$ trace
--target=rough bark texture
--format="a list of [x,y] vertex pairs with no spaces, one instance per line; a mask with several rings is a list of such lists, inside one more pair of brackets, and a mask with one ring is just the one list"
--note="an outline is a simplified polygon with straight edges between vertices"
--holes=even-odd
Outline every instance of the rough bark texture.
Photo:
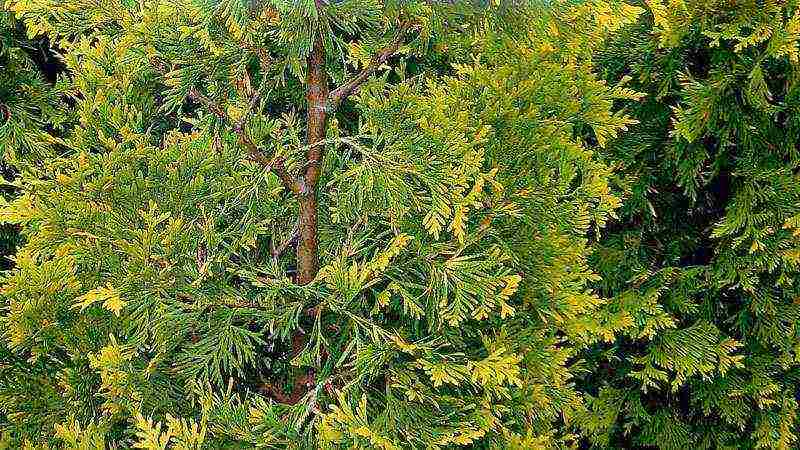
[[[369,65],[353,79],[331,93],[329,89],[325,61],[324,41],[321,34],[316,37],[310,54],[307,59],[307,83],[306,88],[307,110],[307,146],[306,163],[298,178],[293,181],[291,189],[297,196],[299,206],[298,227],[298,239],[296,252],[297,268],[296,282],[301,285],[309,284],[314,280],[319,270],[318,249],[318,204],[317,191],[324,154],[328,114],[350,95],[399,49],[409,25],[404,23],[392,44],[377,54]],[[277,392],[274,397],[282,403],[297,404],[313,385],[315,378],[315,369],[310,369],[295,377],[291,393],[287,395]],[[303,349],[308,341],[306,335],[299,330],[293,335],[292,350],[293,355],[298,355]],[[320,313],[319,304],[305,312],[312,317]],[[317,9],[321,7],[320,0],[317,0]]]
[[308,59],[307,100],[307,142],[308,146],[303,186],[299,193],[299,240],[297,250],[297,283],[303,285],[310,283],[315,277],[319,268],[318,255],[317,220],[317,184],[319,179],[326,135],[327,107],[329,89],[325,67],[325,57],[323,40],[321,36],[317,36]]

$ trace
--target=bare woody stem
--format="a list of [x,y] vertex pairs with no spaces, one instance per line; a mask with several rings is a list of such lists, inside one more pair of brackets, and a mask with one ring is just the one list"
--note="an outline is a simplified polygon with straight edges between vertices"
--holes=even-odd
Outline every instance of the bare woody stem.
[[367,66],[353,78],[330,93],[325,65],[325,53],[323,37],[317,34],[311,52],[307,59],[307,142],[308,146],[303,187],[298,195],[299,207],[299,242],[297,248],[298,284],[304,285],[313,281],[319,269],[317,228],[318,214],[317,186],[321,172],[321,164],[324,156],[327,119],[330,112],[335,111],[342,102],[353,93],[391,57],[399,50],[412,23],[405,21],[401,26],[390,45],[378,52]]
[[[268,158],[245,133],[245,125],[251,113],[259,102],[258,92],[249,101],[248,109],[240,119],[234,123],[222,107],[196,89],[191,89],[188,94],[189,98],[201,104],[211,113],[230,126],[248,152],[249,157],[275,173],[286,188],[296,195],[299,206],[297,231],[292,238],[273,251],[273,258],[277,257],[289,246],[296,236],[297,284],[306,285],[314,280],[319,270],[318,247],[318,197],[317,190],[324,154],[328,115],[353,93],[399,50],[412,23],[408,22],[402,25],[391,43],[373,57],[367,66],[350,80],[330,93],[325,61],[324,38],[318,30],[311,51],[307,58],[307,78],[306,89],[307,111],[307,147],[305,164],[300,175],[294,178],[286,169],[284,159],[280,157]],[[265,386],[265,390],[281,403],[296,404],[314,383],[314,369],[296,377],[291,394],[287,395],[271,386]],[[300,331],[293,335],[292,352],[295,356],[301,352],[307,340]],[[320,309],[318,304],[305,312],[313,316],[320,314]],[[315,0],[316,8],[321,9],[323,5],[321,0]],[[260,58],[268,59],[259,53]]]
[[[279,178],[287,189],[297,194],[300,189],[301,183],[289,174],[284,165],[284,159],[281,157],[269,158],[258,148],[246,134],[244,130],[244,120],[234,123],[220,105],[201,93],[197,89],[191,88],[188,93],[189,98],[200,103],[210,112],[216,116],[221,120],[233,126],[233,130],[239,138],[240,142],[248,152],[249,159],[259,163],[275,173]],[[257,102],[258,98],[253,98],[250,103],[250,107],[243,117],[245,119]]]
[[[321,165],[324,155],[328,114],[333,111],[399,49],[409,25],[404,24],[390,46],[378,53],[367,67],[350,81],[329,93],[328,80],[325,64],[325,54],[324,41],[321,34],[317,34],[310,54],[307,59],[307,83],[306,87],[307,111],[307,145],[306,162],[300,190],[297,196],[299,205],[297,258],[297,284],[304,285],[313,281],[319,269],[318,252],[318,206],[317,187],[321,173]],[[277,398],[293,405],[300,400],[313,384],[314,370],[297,377],[290,395]],[[293,337],[293,355],[300,353],[307,340],[303,334],[298,332]],[[305,311],[310,316],[318,316],[321,312],[319,304]]]
[[406,34],[411,28],[413,22],[406,22],[401,25],[392,42],[373,56],[369,64],[359,73],[349,81],[335,89],[330,93],[329,104],[332,109],[337,109],[342,101],[358,90],[358,88],[397,52],[404,41]]
[[[285,169],[285,161],[282,157],[268,158],[249,138],[244,129],[245,123],[259,101],[258,92],[250,99],[248,109],[235,124],[221,106],[194,88],[189,91],[189,98],[200,103],[211,113],[232,126],[232,131],[239,137],[239,141],[247,150],[250,158],[275,173],[286,188],[297,196],[299,206],[297,258],[297,284],[304,285],[314,280],[319,269],[318,252],[318,206],[317,189],[325,147],[326,129],[329,112],[334,111],[398,51],[413,23],[405,22],[400,27],[392,42],[373,56],[369,64],[349,81],[330,92],[325,64],[325,53],[324,42],[321,32],[317,34],[307,61],[307,81],[306,88],[307,110],[307,149],[304,171],[299,177],[294,177]],[[317,2],[317,8],[322,8],[321,2]]]
[[325,52],[323,38],[318,34],[314,42],[312,50],[307,59],[307,140],[308,148],[306,156],[306,166],[304,175],[305,189],[298,195],[299,209],[299,240],[297,248],[297,283],[303,285],[310,283],[315,277],[319,269],[317,225],[318,218],[317,185],[320,175],[326,135],[328,91],[328,83],[325,65]]
[[285,168],[285,161],[282,157],[269,158],[250,140],[244,129],[247,119],[259,101],[258,93],[251,98],[247,110],[239,121],[234,123],[222,107],[214,101],[193,88],[188,93],[189,98],[200,103],[211,113],[232,126],[232,129],[248,152],[250,159],[259,163],[276,174],[286,188],[297,196],[299,206],[298,229],[298,243],[296,252],[297,266],[297,283],[301,285],[307,284],[314,280],[319,269],[318,250],[318,208],[317,187],[321,172],[321,164],[324,156],[327,120],[330,111],[335,111],[343,101],[351,95],[399,50],[412,23],[407,22],[402,24],[391,43],[373,56],[369,64],[352,79],[330,92],[325,64],[325,54],[324,41],[321,34],[316,35],[311,52],[307,58],[307,80],[306,89],[307,111],[307,149],[304,171],[299,178],[293,177]]

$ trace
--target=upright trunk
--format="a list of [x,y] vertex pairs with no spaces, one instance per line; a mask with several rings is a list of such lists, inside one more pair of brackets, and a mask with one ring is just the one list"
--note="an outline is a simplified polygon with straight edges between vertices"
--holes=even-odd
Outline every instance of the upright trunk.
[[310,283],[315,277],[318,270],[318,261],[317,250],[318,246],[317,233],[317,200],[315,192],[308,192],[299,196],[299,240],[296,253],[298,269],[297,267],[297,284],[304,285]]
[[[324,140],[326,136],[327,106],[329,92],[325,70],[325,57],[322,36],[317,36],[307,62],[308,77],[307,82],[307,142],[308,146],[305,170],[300,176],[298,193],[299,213],[299,239],[296,256],[297,262],[297,284],[305,285],[313,281],[319,269],[317,228],[318,216],[317,183],[319,179],[324,148]],[[278,401],[293,405],[300,401],[314,383],[315,377],[315,369],[308,369],[302,374],[296,374],[291,393],[287,396],[279,392],[275,397]],[[292,343],[292,353],[295,356],[301,353],[307,343],[306,335],[300,329],[294,332]]]
[[325,69],[325,56],[323,39],[319,34],[315,39],[312,50],[307,60],[308,77],[307,82],[307,142],[308,146],[303,188],[299,195],[299,240],[297,248],[297,258],[298,270],[297,283],[303,285],[310,283],[315,277],[319,268],[318,253],[317,220],[318,215],[317,186],[320,174],[326,134],[327,106],[329,91]]

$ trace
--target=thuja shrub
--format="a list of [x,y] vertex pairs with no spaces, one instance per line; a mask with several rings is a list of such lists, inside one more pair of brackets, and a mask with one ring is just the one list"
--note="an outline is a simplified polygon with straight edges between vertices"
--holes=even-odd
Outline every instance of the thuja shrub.
[[650,1],[638,24],[621,30],[596,57],[610,81],[632,76],[631,87],[648,94],[644,101],[628,104],[629,112],[641,122],[608,148],[630,184],[620,220],[607,230],[592,260],[602,276],[599,294],[612,299],[603,309],[636,324],[611,344],[596,347],[587,361],[592,370],[581,384],[591,394],[592,416],[585,423],[585,434],[597,448],[645,446],[654,448],[797,449],[797,402],[800,397],[800,321],[800,187],[798,145],[800,134],[800,85],[798,79],[800,16],[797,2]]
[[577,352],[615,333],[597,314],[605,301],[588,288],[598,277],[588,266],[589,242],[615,213],[620,201],[611,188],[612,169],[596,152],[634,121],[613,104],[642,97],[622,83],[609,84],[596,77],[591,53],[607,36],[639,17],[640,8],[601,1],[579,4],[483,4],[355,0],[318,2],[13,0],[7,4],[31,35],[45,34],[61,49],[69,74],[62,107],[75,113],[75,125],[44,138],[37,155],[3,140],[19,171],[20,196],[4,204],[0,218],[21,227],[24,241],[2,283],[2,373],[0,423],[6,445],[15,448],[119,448],[174,449],[279,447],[300,448],[531,448],[576,446],[572,418],[586,408],[573,382]]

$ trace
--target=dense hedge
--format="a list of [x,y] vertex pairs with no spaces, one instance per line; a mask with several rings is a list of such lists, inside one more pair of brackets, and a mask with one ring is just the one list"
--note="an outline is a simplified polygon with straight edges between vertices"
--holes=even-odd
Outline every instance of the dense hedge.
[[457,448],[796,449],[800,387],[800,89],[800,9],[796,2],[742,2],[689,0],[542,2],[143,0],[9,0],[3,4],[0,58],[0,142],[4,159],[1,250],[7,256],[0,286],[0,448],[46,449]]

